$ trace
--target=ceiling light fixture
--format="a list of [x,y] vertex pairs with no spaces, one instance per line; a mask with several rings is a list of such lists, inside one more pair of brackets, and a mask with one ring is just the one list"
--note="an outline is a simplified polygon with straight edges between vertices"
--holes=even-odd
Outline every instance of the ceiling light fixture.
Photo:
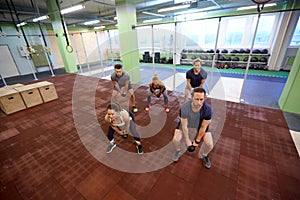
[[81,4],[79,4],[68,8],[66,8],[61,10],[61,14],[64,14],[72,12],[85,8],[86,7]]
[[106,27],[104,26],[97,26],[99,27],[94,27],[94,29],[104,29]]
[[156,18],[154,19],[144,20],[143,23],[147,23],[160,21],[163,19],[161,18]]
[[84,22],[84,25],[88,25],[95,24],[100,22],[100,20],[91,20],[93,21]]
[[185,0],[174,0],[174,4],[181,3],[192,2],[196,2],[196,0],[191,0],[193,1],[189,0],[191,1]]
[[175,10],[189,8],[190,6],[190,4],[186,4],[184,5],[174,6],[160,9],[157,11],[158,13],[161,12],[165,12]]
[[155,13],[143,11],[142,13],[145,14],[159,17],[165,17],[165,15]]
[[35,22],[41,21],[49,18],[49,16],[47,15],[43,15],[45,16],[41,16],[33,19],[32,21]]
[[19,27],[23,26],[27,24],[27,22],[22,22],[20,23],[15,26]]
[[[237,11],[241,10],[256,9],[257,7],[257,5],[253,5],[255,6],[249,6],[241,7],[237,8]],[[272,7],[278,5],[275,3],[271,3],[269,4],[265,4],[264,7]]]

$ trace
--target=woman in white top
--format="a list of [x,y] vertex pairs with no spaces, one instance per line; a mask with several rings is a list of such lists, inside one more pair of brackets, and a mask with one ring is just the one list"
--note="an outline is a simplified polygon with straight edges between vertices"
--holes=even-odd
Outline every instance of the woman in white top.
[[143,154],[143,149],[141,144],[140,137],[136,129],[134,118],[133,114],[129,111],[120,108],[119,104],[113,103],[112,103],[108,105],[106,110],[105,121],[108,123],[109,127],[107,136],[110,142],[109,146],[107,148],[106,153],[110,153],[116,146],[114,139],[114,134],[115,132],[121,135],[122,135],[123,138],[127,138],[128,136],[129,131],[133,134],[138,152],[138,154]]

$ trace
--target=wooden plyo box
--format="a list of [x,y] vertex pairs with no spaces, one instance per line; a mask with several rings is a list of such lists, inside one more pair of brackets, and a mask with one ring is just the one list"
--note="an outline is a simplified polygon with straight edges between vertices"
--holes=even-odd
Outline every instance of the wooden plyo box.
[[53,100],[58,99],[58,95],[57,95],[54,84],[50,82],[46,81],[41,81],[43,82],[40,82],[32,84],[33,85],[37,87],[38,88],[42,98],[44,102],[48,102]]
[[16,91],[20,92],[20,93],[27,108],[29,108],[43,103],[42,97],[41,96],[37,87],[32,84],[28,85],[25,85],[20,87],[14,88]]
[[0,91],[3,90],[13,89],[17,87],[23,86],[23,84],[18,84],[20,83],[6,86],[0,88]]
[[4,113],[9,114],[22,110],[26,109],[26,107],[21,96],[19,92],[13,89],[6,89],[0,91],[0,106]]

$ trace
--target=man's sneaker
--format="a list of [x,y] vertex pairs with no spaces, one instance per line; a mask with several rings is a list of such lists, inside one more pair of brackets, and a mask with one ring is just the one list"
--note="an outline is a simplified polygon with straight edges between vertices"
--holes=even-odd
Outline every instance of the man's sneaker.
[[179,150],[177,151],[175,151],[175,152],[172,159],[174,162],[178,162],[181,155],[181,151]]
[[138,112],[138,108],[135,106],[133,106],[132,110],[134,113]]
[[111,153],[112,151],[116,146],[116,145],[117,144],[113,143],[114,144],[110,143],[106,150],[106,153]]
[[141,156],[144,152],[142,146],[143,145],[138,145],[136,146],[137,148],[139,156],[140,154]]
[[148,104],[145,109],[147,111],[149,111],[151,108],[150,104],[149,106]]
[[203,164],[207,169],[210,169],[211,165],[211,164],[210,160],[208,156],[202,156]]
[[165,109],[165,110],[167,114],[170,110],[168,106],[166,106]]

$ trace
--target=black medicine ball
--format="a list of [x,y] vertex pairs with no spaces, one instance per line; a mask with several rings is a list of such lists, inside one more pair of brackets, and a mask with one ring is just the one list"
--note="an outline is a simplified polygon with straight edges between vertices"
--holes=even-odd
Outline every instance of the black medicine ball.
[[231,60],[234,61],[239,61],[239,57],[235,57]]
[[260,62],[267,63],[268,61],[269,60],[265,57],[261,57],[260,60]]
[[255,49],[251,52],[254,54],[260,54],[262,52],[258,49]]
[[266,49],[262,49],[261,52],[261,54],[268,54],[268,50]]
[[220,52],[223,53],[228,53],[228,50],[226,49],[224,49]]
[[240,53],[242,54],[246,52],[245,51],[244,49],[240,49],[239,52]]
[[258,58],[256,57],[252,57],[250,60],[250,62],[258,62]]

